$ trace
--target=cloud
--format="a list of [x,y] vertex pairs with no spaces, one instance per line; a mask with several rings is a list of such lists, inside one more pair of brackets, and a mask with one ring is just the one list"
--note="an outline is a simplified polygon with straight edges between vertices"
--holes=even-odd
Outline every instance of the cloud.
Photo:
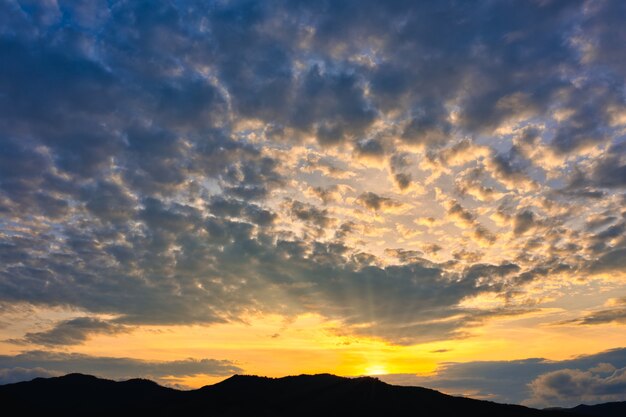
[[515,214],[513,221],[514,223],[514,234],[519,235],[523,234],[531,229],[535,224],[535,216],[533,212],[529,210],[524,210]]
[[456,222],[463,227],[472,225],[476,222],[476,218],[473,213],[463,207],[456,201],[451,201],[448,205],[447,214]]
[[478,222],[476,215],[464,207],[456,200],[451,200],[446,202],[447,212],[448,217],[453,220],[456,225],[462,229],[472,229],[472,235],[475,239],[488,245],[492,244],[498,239],[495,235],[485,227]]
[[[315,4],[300,9],[280,1],[252,6],[244,2],[233,2],[210,9],[190,0],[182,7],[167,3],[150,11],[143,5],[120,5],[114,8],[97,7],[95,13],[87,14],[81,6],[62,8],[66,18],[105,36],[102,50],[88,36],[67,32],[65,41],[73,46],[72,52],[109,61],[111,71],[123,66],[152,80],[174,74],[191,75],[189,82],[179,78],[158,87],[151,83],[138,90],[140,99],[152,99],[153,110],[178,127],[215,119],[214,107],[229,107],[244,118],[257,119],[315,134],[320,143],[328,144],[356,138],[373,123],[379,111],[388,112],[399,107],[406,113],[402,138],[408,142],[435,145],[446,142],[455,128],[445,103],[456,98],[461,107],[457,123],[469,130],[483,130],[497,126],[521,113],[535,114],[548,107],[560,91],[572,87],[561,79],[562,68],[577,70],[578,52],[563,36],[573,25],[581,2],[543,8],[535,3],[516,6],[514,12],[498,5],[487,5],[473,10],[455,3],[444,18],[433,5],[417,5],[403,1],[395,7],[370,1],[335,5],[324,12]],[[222,98],[219,89],[191,69],[206,66],[230,95]],[[15,19],[14,33],[32,32],[48,25],[35,18],[29,28],[27,21]],[[367,59],[376,65],[367,65],[356,58],[363,54],[366,35],[379,46]],[[146,17],[135,22],[135,38],[128,36],[130,29],[122,24],[141,12]],[[604,38],[596,20],[588,19],[589,35]],[[441,22],[456,21],[454,30],[443,32]],[[484,21],[506,21],[506,27],[485,26]],[[188,52],[177,64],[171,58],[180,51]],[[124,46],[135,49],[136,56],[126,56]],[[345,13],[359,5],[360,14]],[[542,74],[541,82],[534,85],[536,74]],[[529,22],[533,22],[533,33],[527,32]],[[111,83],[119,85],[113,73]],[[599,42],[610,50],[609,42]],[[209,29],[211,36],[200,36]],[[126,46],[122,39],[133,39]],[[432,51],[447,51],[436,56]],[[398,26],[400,17],[407,20]]]
[[[364,267],[357,271],[335,275],[335,281],[321,282],[312,289],[320,292],[321,311],[329,315],[339,314],[351,317],[345,322],[355,328],[345,327],[345,331],[386,339],[398,344],[411,344],[448,338],[464,337],[464,329],[478,324],[485,320],[503,313],[498,311],[465,309],[458,306],[463,299],[481,294],[503,291],[513,280],[518,267],[514,265],[477,265],[464,271],[459,275],[447,273],[441,266],[424,260],[413,258],[410,263],[384,268],[370,266]],[[391,287],[387,285],[390,279],[398,284]],[[393,306],[384,300],[396,300]],[[522,311],[511,311],[513,315]]]
[[[619,97],[615,97],[615,93],[609,85],[583,85],[569,92],[568,99],[572,104],[567,118],[561,121],[551,142],[551,146],[559,153],[569,153],[606,142],[610,137],[607,127],[611,126],[609,109],[613,103],[618,103],[622,101]],[[573,101],[578,101],[575,105]]]
[[[609,272],[623,269],[626,265],[626,248],[616,248],[618,249],[609,250],[590,264],[589,268],[591,272]],[[604,232],[604,235],[608,237],[608,233],[614,230],[610,228]],[[621,234],[621,230],[617,233]]]
[[287,204],[291,213],[294,218],[313,224],[321,228],[325,228],[331,225],[334,221],[328,215],[328,211],[324,209],[319,209],[313,205],[294,200],[292,201],[287,201]]
[[382,145],[379,140],[372,139],[368,139],[370,140],[358,141],[356,145],[355,149],[358,156],[368,158],[375,158],[373,159],[381,158],[384,154],[384,150]]
[[[85,316],[43,332],[25,331],[24,342],[47,345],[79,343],[97,332],[112,333],[127,325],[206,324],[232,322],[251,312],[291,315],[309,311],[342,321],[346,329],[405,344],[463,336],[465,328],[506,312],[469,311],[460,307],[463,300],[485,293],[508,294],[546,276],[537,272],[548,255],[543,249],[558,231],[520,247],[509,245],[498,252],[491,269],[479,264],[482,255],[464,243],[489,246],[508,231],[526,239],[543,214],[536,206],[551,197],[554,212],[596,214],[608,197],[607,217],[622,218],[618,192],[623,187],[624,147],[621,143],[624,67],[619,40],[623,38],[620,1],[606,1],[590,7],[583,1],[464,4],[459,2],[335,2],[235,1],[212,3],[183,0],[155,5],[149,2],[1,3],[0,14],[0,128],[0,302],[83,310]],[[623,266],[623,220],[602,229],[584,232],[582,222],[564,221],[549,255],[569,270],[604,272]],[[400,239],[392,244],[398,263],[385,266],[373,255],[382,249],[370,242],[355,243],[358,228],[371,227],[353,215],[365,208],[389,230],[409,230],[410,216],[430,218],[429,199],[436,194],[462,232],[448,230],[444,222],[429,222],[422,260]],[[511,221],[496,233],[480,221],[506,195],[512,199]],[[481,277],[467,276],[451,264],[429,260],[456,253],[469,272],[486,271]],[[296,237],[285,218],[318,230],[337,230]],[[366,165],[367,158],[383,159],[389,156],[389,174]],[[321,209],[297,193],[308,189],[326,205]],[[562,252],[587,247],[591,253],[582,261]],[[545,164],[546,158],[534,158],[531,148],[559,159],[559,164]],[[115,324],[97,319],[102,313],[117,316]],[[503,267],[514,262],[503,258],[520,259],[516,272]],[[381,194],[388,174],[395,185]],[[408,199],[419,185],[421,199]],[[427,177],[426,162],[438,175]],[[362,165],[352,159],[366,156]]]
[[135,378],[140,377],[158,379],[170,376],[180,377],[197,375],[226,376],[242,372],[242,369],[232,362],[227,360],[205,359],[188,359],[157,362],[126,358],[92,356],[78,353],[70,353],[50,351],[27,351],[16,355],[0,355],[0,368],[5,376],[13,382],[30,379],[39,376],[51,376],[75,372],[95,375],[101,377],[117,379]]
[[386,197],[379,196],[378,194],[371,192],[367,192],[361,194],[358,198],[358,202],[364,207],[368,209],[376,211],[390,209],[400,207],[402,204],[390,198]]
[[532,358],[509,361],[483,361],[460,363],[442,363],[433,376],[424,376],[403,374],[382,376],[384,381],[406,385],[421,385],[454,394],[468,394],[474,398],[483,398],[498,402],[520,403],[535,407],[563,406],[572,407],[584,402],[591,403],[624,400],[624,374],[626,367],[626,349],[621,348],[559,361],[553,361],[541,358]]
[[600,157],[595,159],[589,168],[588,173],[577,169],[570,177],[570,182],[565,190],[569,191],[591,190],[604,189],[620,189],[626,186],[626,160],[624,156],[626,153],[626,143],[613,143]]
[[49,377],[57,376],[60,374],[55,372],[51,372],[45,369],[41,368],[31,368],[33,369],[26,368],[16,367],[14,368],[8,368],[0,369],[0,385],[9,384],[24,381],[28,381],[40,377],[46,378]]
[[57,323],[52,329],[40,332],[27,332],[22,339],[12,339],[7,341],[12,343],[23,344],[31,344],[47,346],[59,346],[80,344],[88,339],[91,335],[98,334],[107,334],[111,335],[130,331],[128,327],[126,326],[90,317],[79,317]]
[[528,403],[551,404],[600,402],[623,401],[626,385],[626,368],[612,369],[607,376],[591,371],[583,371],[575,369],[564,369],[543,374],[532,381],[529,386],[533,396]]
[[450,139],[451,127],[447,119],[447,113],[444,108],[439,105],[431,106],[424,105],[416,108],[416,114],[411,117],[405,127],[402,133],[402,139],[409,143],[423,145],[427,147],[437,147],[443,145]]
[[436,152],[431,152],[428,157],[433,162],[438,162],[447,167],[454,166],[462,166],[466,164],[489,156],[489,147],[479,146],[467,138],[464,139]]
[[496,187],[484,185],[485,168],[481,167],[475,167],[473,168],[469,168],[459,173],[455,181],[455,188],[458,193],[463,196],[470,196],[479,201],[491,201],[500,199],[504,194],[497,191]]
[[590,312],[577,319],[564,322],[564,324],[570,324],[570,323],[582,325],[592,325],[612,323],[617,323],[626,324],[626,298],[614,300],[611,304],[612,307]]
[[509,189],[525,188],[532,190],[537,186],[534,180],[531,179],[527,172],[531,166],[530,161],[526,159],[520,149],[515,145],[506,153],[493,154],[491,158],[487,160],[486,167],[489,172],[501,183]]
[[394,249],[386,249],[384,254],[398,258],[401,262],[405,263],[418,260],[422,260],[423,252],[419,251],[412,250]]
[[325,187],[319,186],[315,187],[311,187],[307,189],[307,194],[314,196],[322,201],[326,205],[333,203],[340,202],[344,199],[344,195],[349,192],[354,190],[348,186],[344,184],[334,184]]
[[408,154],[402,153],[398,153],[393,155],[392,155],[389,161],[390,170],[393,175],[393,179],[396,184],[401,191],[407,190],[408,191],[411,187],[413,179],[411,173],[405,172],[410,166],[410,163],[408,158]]
[[276,214],[258,205],[249,203],[245,201],[236,199],[228,199],[218,196],[211,198],[207,206],[209,212],[218,217],[223,217],[236,219],[240,218],[261,226],[267,226],[274,222],[277,216]]

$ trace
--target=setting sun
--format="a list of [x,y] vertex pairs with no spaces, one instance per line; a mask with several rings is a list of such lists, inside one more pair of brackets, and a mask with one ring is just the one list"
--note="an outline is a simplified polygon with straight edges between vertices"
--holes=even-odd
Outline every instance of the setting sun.
[[371,365],[366,368],[365,375],[375,376],[376,375],[383,375],[388,373],[388,371],[384,365],[373,364],[375,365]]

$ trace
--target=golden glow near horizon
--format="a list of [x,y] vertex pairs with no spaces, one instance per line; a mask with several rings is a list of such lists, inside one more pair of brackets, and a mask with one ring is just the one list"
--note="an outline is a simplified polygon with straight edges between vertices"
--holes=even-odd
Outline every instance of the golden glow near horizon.
[[[276,377],[299,374],[332,373],[344,376],[399,374],[436,375],[438,363],[495,360],[512,360],[527,357],[544,357],[554,360],[565,360],[585,353],[600,351],[606,348],[608,342],[617,345],[626,344],[626,334],[615,332],[614,326],[609,325],[586,328],[582,331],[569,326],[557,326],[542,324],[563,317],[563,309],[554,308],[520,317],[507,318],[489,323],[462,339],[405,346],[392,345],[382,340],[341,334],[341,324],[313,314],[307,314],[292,318],[275,315],[259,315],[248,317],[240,324],[221,324],[210,326],[140,326],[125,334],[95,336],[80,346],[74,347],[70,351],[96,356],[133,358],[150,361],[172,361],[210,356],[232,360],[248,374]],[[228,376],[191,375],[162,377],[160,382],[190,388],[195,388],[218,382]],[[15,345],[0,344],[5,353],[16,352]],[[47,311],[39,314],[50,315]]]

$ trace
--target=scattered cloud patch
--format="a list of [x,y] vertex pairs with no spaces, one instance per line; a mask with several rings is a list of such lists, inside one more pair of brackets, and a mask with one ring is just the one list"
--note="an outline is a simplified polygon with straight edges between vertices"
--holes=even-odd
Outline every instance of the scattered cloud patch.
[[157,362],[126,358],[92,356],[83,354],[52,351],[27,351],[16,355],[0,355],[0,373],[6,381],[16,382],[31,379],[38,376],[53,376],[75,372],[89,374],[112,379],[127,379],[141,377],[159,380],[166,377],[179,377],[199,375],[222,376],[228,376],[237,373],[241,373],[242,369],[232,362],[227,360],[205,359],[191,359]]

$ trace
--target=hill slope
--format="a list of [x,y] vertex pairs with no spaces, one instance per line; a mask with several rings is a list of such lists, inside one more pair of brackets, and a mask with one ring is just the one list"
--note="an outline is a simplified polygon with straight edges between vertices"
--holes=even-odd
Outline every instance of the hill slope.
[[234,376],[217,384],[190,391],[182,391],[166,388],[147,380],[133,380],[117,382],[79,374],[70,374],[63,377],[51,378],[37,378],[32,381],[0,386],[0,401],[4,409],[12,409],[22,412],[58,412],[65,416],[78,415],[135,415],[139,413],[155,416],[165,415],[222,416],[379,416],[383,415],[404,416],[458,416],[467,415],[521,417],[543,417],[572,415],[562,411],[542,411],[515,405],[508,405],[450,396],[429,389],[388,385],[374,378],[344,378],[326,374],[293,376],[276,379],[252,376]]
[[622,402],[612,402],[594,405],[580,405],[568,410],[569,411],[587,416],[604,417],[622,417],[626,416],[626,401]]

